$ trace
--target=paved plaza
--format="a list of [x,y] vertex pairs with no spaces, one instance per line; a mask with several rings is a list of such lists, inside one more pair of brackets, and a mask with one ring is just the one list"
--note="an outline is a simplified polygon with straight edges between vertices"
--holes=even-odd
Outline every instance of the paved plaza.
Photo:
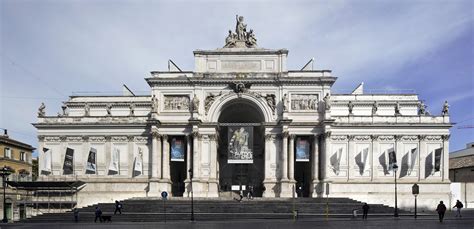
[[192,222],[186,221],[182,221],[151,223],[146,223],[134,222],[126,223],[122,222],[118,223],[53,223],[15,224],[0,227],[0,229],[7,228],[20,228],[24,229],[41,228],[61,229],[66,228],[112,228],[116,229],[127,228],[180,229],[186,229],[190,228],[199,229],[214,229],[223,228],[228,229],[241,228],[250,229],[254,228],[263,229],[295,228],[293,229],[306,228],[382,228],[386,229],[397,228],[409,229],[413,228],[420,229],[454,228],[459,229],[474,229],[474,217],[473,212],[465,212],[463,219],[455,219],[452,215],[448,215],[444,222],[440,223],[434,216],[425,216],[416,220],[412,218],[402,217],[398,219],[394,219],[390,217],[384,218],[376,218],[365,221],[358,219],[331,219],[327,221],[324,219],[307,219],[295,221],[291,220],[238,220],[224,221],[220,220],[216,221],[198,221]]

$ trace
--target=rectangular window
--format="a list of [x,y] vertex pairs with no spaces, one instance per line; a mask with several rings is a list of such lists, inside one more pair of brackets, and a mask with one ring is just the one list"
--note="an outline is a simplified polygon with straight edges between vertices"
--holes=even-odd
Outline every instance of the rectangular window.
[[20,154],[20,161],[26,161],[26,153],[23,151],[21,151]]
[[7,148],[4,149],[4,157],[7,158],[11,158],[11,149],[7,147]]

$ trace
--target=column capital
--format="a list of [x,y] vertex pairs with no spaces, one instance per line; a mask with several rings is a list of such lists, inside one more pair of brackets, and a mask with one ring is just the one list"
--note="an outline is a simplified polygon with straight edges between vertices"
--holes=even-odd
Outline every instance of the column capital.
[[373,141],[377,141],[379,139],[379,135],[370,135],[371,140]]
[[394,135],[394,137],[396,141],[400,141],[402,139],[403,135]]
[[347,137],[349,141],[353,141],[355,137],[355,135],[347,135]]
[[85,135],[83,135],[82,138],[83,141],[88,141],[89,140],[89,136]]
[[418,139],[421,141],[424,141],[426,139],[427,135],[418,135]]
[[192,134],[193,137],[196,138],[200,138],[201,136],[198,131],[193,131]]
[[152,132],[151,133],[154,138],[158,138],[162,136],[161,135],[157,130],[152,130]]
[[284,131],[281,133],[282,137],[287,138],[289,136],[289,132],[288,131]]
[[327,139],[331,137],[331,131],[328,131],[324,133],[323,136],[324,139]]
[[289,135],[291,140],[294,140],[296,136],[295,134],[291,134]]
[[450,134],[446,134],[448,135],[443,135],[441,136],[443,140],[448,141],[450,138]]

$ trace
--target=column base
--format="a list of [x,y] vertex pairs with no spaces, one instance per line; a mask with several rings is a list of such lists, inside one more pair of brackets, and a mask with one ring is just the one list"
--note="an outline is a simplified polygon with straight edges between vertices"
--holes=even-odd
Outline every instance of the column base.
[[281,188],[280,198],[281,197],[289,198],[293,197],[296,197],[296,191],[295,193],[296,185],[296,181],[294,180],[290,180],[284,179],[286,180],[281,180],[280,184]]
[[324,197],[324,183],[322,181],[318,180],[313,180],[310,192],[311,190],[311,195],[313,198],[320,197]]
[[[218,182],[217,180],[207,180],[193,179],[192,184],[192,189],[194,190],[193,195],[195,197],[219,197],[219,193]],[[184,194],[184,196],[190,197],[191,195],[191,183],[188,179],[184,181],[186,185],[186,190]]]
[[280,186],[279,186],[277,181],[275,180],[264,180],[263,183],[265,189],[263,192],[262,197],[268,198],[275,197],[279,197],[281,192]]
[[170,180],[160,179],[152,179],[154,178],[150,179],[150,183],[148,195],[150,197],[161,197],[161,193],[164,191],[168,192],[169,197],[170,196],[172,195],[171,190],[171,186],[172,182]]

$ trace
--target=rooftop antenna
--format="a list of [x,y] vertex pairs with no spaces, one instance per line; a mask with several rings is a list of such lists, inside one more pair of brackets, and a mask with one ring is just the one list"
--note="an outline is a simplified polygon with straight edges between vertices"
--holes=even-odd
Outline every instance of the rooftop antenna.
[[175,71],[182,72],[182,71],[170,58],[168,61],[168,71],[173,72],[177,72]]
[[301,71],[310,71],[314,70],[314,57],[310,59],[301,69]]
[[136,96],[124,83],[123,86],[123,95],[126,96]]

